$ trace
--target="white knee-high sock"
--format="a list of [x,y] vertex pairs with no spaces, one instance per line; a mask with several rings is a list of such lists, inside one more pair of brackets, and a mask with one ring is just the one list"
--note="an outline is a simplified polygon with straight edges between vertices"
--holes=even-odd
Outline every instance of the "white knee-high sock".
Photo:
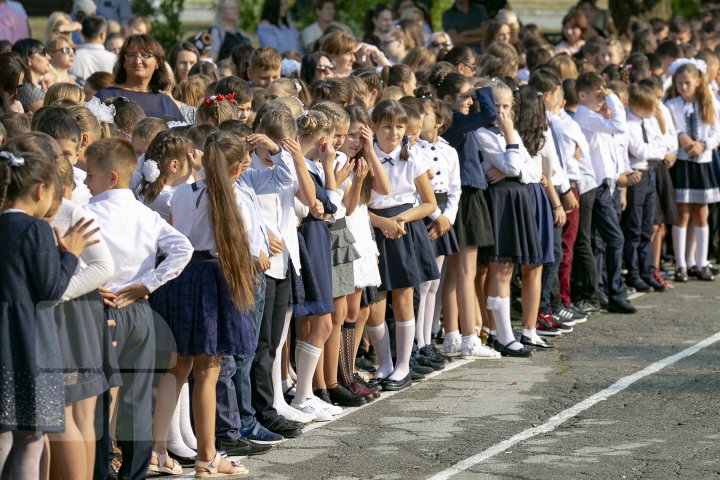
[[697,240],[696,233],[698,228],[692,223],[690,223],[687,228],[686,248],[685,257],[687,267],[690,268],[696,266],[696,259]]
[[512,330],[510,315],[510,297],[489,297],[487,305],[488,310],[492,311],[497,331],[497,341],[503,345],[513,349],[519,349],[523,346],[514,342],[516,340]]
[[699,269],[707,265],[707,260],[709,245],[709,226],[700,227],[694,226],[695,234],[694,236],[695,240],[695,260],[697,268]]
[[685,257],[686,249],[686,244],[687,228],[672,226],[672,234],[674,254],[675,256],[676,267],[681,268],[687,268],[687,265]]
[[293,401],[294,405],[303,403],[309,398],[313,397],[312,382],[314,374],[322,349],[307,343],[298,341],[296,347],[296,352],[295,356],[297,372],[297,377],[296,394]]
[[[425,312],[426,318],[422,325],[424,329],[422,333],[424,345],[430,345],[432,341],[432,328],[434,323],[437,299],[440,283],[440,279],[429,282],[431,283],[427,298]],[[419,342],[417,347],[421,348]]]
[[411,319],[404,321],[395,321],[396,357],[396,363],[394,371],[388,378],[391,380],[400,380],[406,377],[409,373],[409,362],[412,351],[414,336],[415,338],[415,319]]
[[197,450],[197,441],[191,423],[191,408],[190,395],[188,383],[185,383],[182,387],[178,402],[180,408],[179,415],[179,426],[182,439],[185,445],[191,449]]
[[429,295],[431,288],[432,281],[423,282],[419,287],[419,302],[415,333],[418,348],[422,348],[426,344],[424,334],[426,320],[432,321],[432,312],[428,312],[427,305]]
[[178,401],[175,407],[173,415],[169,425],[167,437],[167,448],[175,454],[187,457],[191,457],[195,455],[195,452],[188,448],[183,441],[180,431],[180,405]]
[[273,365],[272,373],[273,389],[273,405],[275,409],[282,408],[288,404],[285,401],[283,393],[281,373],[282,353],[288,334],[290,322],[292,318],[292,308],[286,314],[283,327],[283,331],[280,343],[276,351],[276,356]]
[[375,378],[386,378],[393,372],[393,365],[389,337],[389,332],[386,322],[382,324],[374,327],[366,326],[365,331],[368,335],[373,346],[379,358],[380,364],[375,374]]

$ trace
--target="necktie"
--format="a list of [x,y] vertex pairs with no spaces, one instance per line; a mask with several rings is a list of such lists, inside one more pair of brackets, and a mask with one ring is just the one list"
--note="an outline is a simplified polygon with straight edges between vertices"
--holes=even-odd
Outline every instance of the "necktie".
[[643,142],[647,144],[648,142],[649,144],[647,133],[647,131],[644,124],[644,120],[641,120],[641,126]]
[[548,121],[552,136],[552,137],[554,141],[556,153],[557,153],[561,167],[565,170],[565,167],[560,147],[559,140],[556,133],[555,129],[552,123]]

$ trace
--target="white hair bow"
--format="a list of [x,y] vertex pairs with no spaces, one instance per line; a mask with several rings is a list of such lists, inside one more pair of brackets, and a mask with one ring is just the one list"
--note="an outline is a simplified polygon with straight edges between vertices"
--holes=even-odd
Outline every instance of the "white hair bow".
[[114,118],[116,111],[114,105],[107,105],[102,102],[98,97],[94,97],[89,101],[84,103],[84,105],[96,118],[100,122],[110,123],[114,123]]
[[670,75],[674,76],[678,69],[683,66],[689,64],[694,66],[703,74],[707,74],[707,66],[706,62],[700,59],[688,58],[681,58],[673,61],[668,68]]
[[144,161],[142,171],[144,177],[146,182],[152,183],[156,181],[159,177],[161,173],[157,162],[153,160],[148,159]]

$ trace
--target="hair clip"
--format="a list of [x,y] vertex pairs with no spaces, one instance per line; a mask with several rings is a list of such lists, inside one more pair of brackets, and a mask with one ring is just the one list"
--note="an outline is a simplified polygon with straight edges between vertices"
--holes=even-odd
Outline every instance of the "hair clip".
[[538,97],[542,97],[543,95],[543,93],[539,91],[538,90],[537,95]]
[[440,87],[443,84],[446,77],[449,72],[446,72],[442,73],[436,86],[436,87]]
[[309,114],[309,110],[303,110],[300,115],[301,116],[307,116]]
[[100,100],[100,99],[96,97],[92,97],[90,101],[86,102],[83,104],[96,118],[100,122],[110,123],[114,123],[114,117],[116,113],[115,106],[111,104],[107,105]]
[[520,88],[519,87],[515,87],[513,91],[514,93],[518,93],[520,92]]
[[409,145],[409,137],[407,134],[403,136],[402,145],[407,146]]
[[302,90],[302,86],[299,80],[297,79],[292,79],[292,81],[294,85],[297,92],[298,93],[300,93]]
[[150,159],[146,159],[143,164],[142,171],[145,181],[152,183],[156,181],[159,177],[161,173],[157,162]]
[[167,122],[167,127],[170,129],[178,127],[190,126],[189,125],[187,122],[182,121],[171,121]]
[[17,157],[12,153],[8,151],[2,151],[0,154],[0,158],[4,158],[10,167],[17,167],[25,165],[25,161],[23,157]]

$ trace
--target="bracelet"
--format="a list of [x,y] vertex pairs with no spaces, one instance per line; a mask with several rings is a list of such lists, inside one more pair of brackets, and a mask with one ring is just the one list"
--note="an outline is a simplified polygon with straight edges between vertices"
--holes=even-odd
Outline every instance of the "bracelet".
[[553,206],[552,208],[553,210],[557,210],[563,208],[563,206],[561,205],[557,205],[559,206]]

